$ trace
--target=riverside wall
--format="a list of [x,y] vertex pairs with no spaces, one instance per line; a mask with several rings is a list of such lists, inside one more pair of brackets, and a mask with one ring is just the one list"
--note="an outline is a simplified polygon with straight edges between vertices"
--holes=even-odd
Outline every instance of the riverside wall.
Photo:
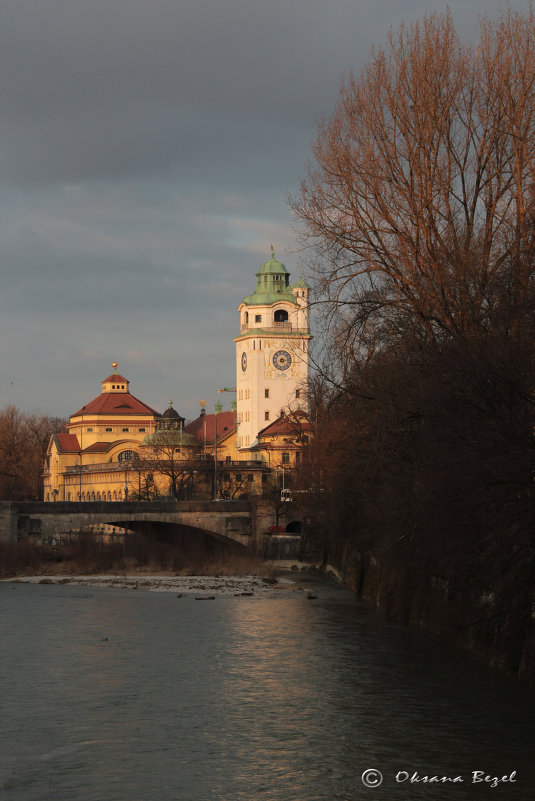
[[446,646],[470,656],[511,676],[535,686],[535,577],[527,572],[525,581],[517,582],[507,571],[507,565],[498,566],[491,585],[475,573],[467,582],[460,567],[463,554],[459,554],[459,571],[452,565],[439,573],[423,565],[384,558],[370,551],[361,552],[349,542],[328,543],[324,537],[308,549],[313,550],[316,562],[335,573],[344,584],[361,598],[381,610],[393,620],[418,630]]

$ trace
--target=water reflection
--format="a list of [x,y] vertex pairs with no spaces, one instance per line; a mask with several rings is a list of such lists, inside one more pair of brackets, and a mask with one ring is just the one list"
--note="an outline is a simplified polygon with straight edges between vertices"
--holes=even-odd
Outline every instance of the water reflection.
[[[396,785],[393,778],[398,770],[467,775],[473,770],[519,771],[519,784],[492,790],[492,798],[523,799],[532,798],[529,750],[533,743],[530,702],[532,693],[386,622],[339,588],[323,587],[319,601],[307,601],[303,592],[274,592],[263,598],[221,598],[205,604],[167,594],[57,586],[0,585],[1,690],[3,763],[0,780],[6,799],[35,801],[49,798],[180,801],[250,801],[259,797],[270,801],[359,800],[381,792],[389,799],[476,797],[481,787]],[[364,769],[376,767],[386,775],[381,791],[363,787],[360,777]]]

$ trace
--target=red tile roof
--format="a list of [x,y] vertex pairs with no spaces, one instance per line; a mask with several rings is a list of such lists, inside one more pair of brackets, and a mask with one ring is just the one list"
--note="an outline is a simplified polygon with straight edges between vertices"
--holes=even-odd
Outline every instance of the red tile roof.
[[111,415],[148,414],[160,417],[159,413],[129,393],[125,392],[123,393],[111,392],[109,393],[102,393],[71,416],[75,417],[87,414],[94,414],[99,415],[104,414]]
[[[200,443],[213,444],[215,440],[215,414],[206,414],[200,416],[185,427],[185,431],[190,434],[195,435]],[[237,413],[233,411],[220,412],[217,416],[217,435],[218,441],[236,429],[237,423]]]
[[132,446],[132,440],[126,439],[120,440],[115,440],[111,442],[102,441],[96,442],[89,446],[83,449],[82,453],[104,453],[116,447],[125,444],[130,450]]
[[111,374],[111,375],[104,379],[101,383],[123,383],[128,384],[128,382],[125,378],[118,374]]
[[80,451],[77,435],[72,434],[63,434],[59,433],[53,435],[55,439],[58,450],[61,453],[75,453]]
[[284,435],[296,437],[301,434],[312,431],[312,427],[305,412],[298,410],[289,417],[284,414],[282,415],[258,433],[258,437],[277,436]]
[[117,442],[96,442],[91,445],[83,449],[83,453],[101,452],[105,452],[115,445]]

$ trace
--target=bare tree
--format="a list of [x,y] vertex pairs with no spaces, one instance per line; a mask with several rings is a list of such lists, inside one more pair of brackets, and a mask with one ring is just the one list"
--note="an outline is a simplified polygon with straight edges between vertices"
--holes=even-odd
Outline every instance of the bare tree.
[[177,500],[190,499],[193,493],[195,478],[195,472],[199,470],[201,465],[200,452],[200,446],[196,438],[181,431],[165,430],[146,437],[144,441],[145,448],[143,453],[138,456],[136,467],[143,476],[143,493],[155,498],[161,492],[158,488],[158,476],[164,476],[168,481],[169,494]]
[[[535,17],[532,10],[526,17],[508,8],[496,23],[482,19],[479,40],[475,45],[461,43],[449,13],[429,16],[390,35],[387,47],[377,49],[360,77],[350,74],[341,82],[339,102],[333,116],[322,124],[314,148],[316,163],[292,204],[306,244],[316,249],[319,286],[346,346],[359,350],[377,346],[377,333],[369,342],[370,328],[388,329],[389,337],[400,323],[419,328],[424,337],[441,341],[445,336],[497,331],[516,336],[526,318],[532,319],[535,258]],[[341,307],[351,308],[350,313],[338,315]]]
[[4,499],[18,499],[27,498],[36,500],[42,497],[42,480],[44,460],[48,441],[53,431],[61,431],[65,424],[65,420],[40,414],[38,412],[24,413],[12,404],[0,411],[0,497]]
[[218,498],[231,500],[244,498],[248,496],[251,490],[250,485],[247,479],[247,474],[240,472],[233,471],[226,472],[220,472],[218,476]]

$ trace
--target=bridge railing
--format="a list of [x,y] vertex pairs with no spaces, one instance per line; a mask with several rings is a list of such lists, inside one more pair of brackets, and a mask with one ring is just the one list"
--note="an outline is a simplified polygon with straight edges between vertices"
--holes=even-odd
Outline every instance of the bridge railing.
[[168,500],[138,501],[96,501],[12,502],[18,513],[28,515],[43,514],[54,515],[84,513],[89,514],[104,514],[108,516],[118,513],[134,514],[143,512],[156,513],[191,512],[213,512],[224,513],[249,511],[249,501],[225,500],[177,501]]

